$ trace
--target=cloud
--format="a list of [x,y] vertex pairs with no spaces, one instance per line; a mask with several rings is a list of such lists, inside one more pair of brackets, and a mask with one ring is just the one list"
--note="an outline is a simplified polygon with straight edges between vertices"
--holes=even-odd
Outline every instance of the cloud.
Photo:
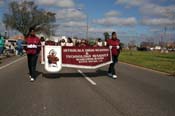
[[142,15],[158,17],[165,17],[169,15],[172,15],[173,13],[174,10],[175,12],[175,5],[162,6],[161,3],[168,1],[166,0],[161,0],[157,1],[153,0],[116,0],[116,4],[125,5],[127,7],[135,7],[135,6],[139,7],[139,9]]
[[74,7],[75,5],[75,4],[74,0],[36,0],[36,2],[43,5],[52,6],[66,7]]
[[105,16],[110,17],[119,16],[120,14],[120,12],[113,10],[110,11],[105,14]]
[[135,17],[122,18],[114,17],[105,17],[107,18],[98,19],[93,21],[94,23],[106,26],[133,26],[137,24],[137,21]]
[[146,1],[147,0],[116,0],[116,4],[125,5],[127,6],[125,7],[138,6],[143,5]]
[[173,11],[175,11],[175,5],[167,6],[162,6],[154,4],[146,4],[142,7],[140,7],[140,12],[141,10],[142,15],[152,16],[157,17],[166,17],[170,15],[173,15]]
[[165,2],[167,2],[167,0],[161,0],[157,1],[153,0],[116,0],[116,4],[124,5],[128,7],[135,7],[137,6],[139,10],[141,15],[142,15],[141,24],[149,26],[172,26],[174,24],[173,21],[173,17],[175,14],[174,14],[175,9],[175,5],[171,4],[173,5],[165,5]]
[[146,19],[142,19],[141,23],[145,25],[152,26],[169,26],[174,25],[174,20],[166,18],[144,18]]
[[116,29],[108,28],[95,28],[91,27],[89,30],[89,32],[95,33],[99,33],[110,32],[116,31]]
[[55,13],[57,14],[56,17],[58,20],[84,20],[86,17],[86,15],[82,12],[78,10],[72,9],[61,9],[63,10],[59,10]]
[[86,27],[88,25],[84,22],[72,21],[64,23],[61,25],[64,27],[75,27],[73,28],[78,27]]

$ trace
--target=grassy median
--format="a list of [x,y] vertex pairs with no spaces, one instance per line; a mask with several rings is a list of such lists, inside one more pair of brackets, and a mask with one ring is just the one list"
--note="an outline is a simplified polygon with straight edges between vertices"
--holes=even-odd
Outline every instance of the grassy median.
[[175,53],[171,53],[165,54],[167,53],[153,52],[147,52],[133,51],[123,50],[121,53],[120,58],[119,58],[121,62],[124,62],[147,68],[159,71],[168,73],[174,75],[175,73]]

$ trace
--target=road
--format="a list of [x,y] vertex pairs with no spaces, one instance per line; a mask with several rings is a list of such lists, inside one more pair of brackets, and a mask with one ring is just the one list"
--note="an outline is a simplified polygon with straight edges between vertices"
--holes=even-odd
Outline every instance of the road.
[[[86,70],[69,68],[63,68],[59,74],[49,74],[45,72],[42,65],[38,64],[37,69],[37,80],[33,83],[29,81],[27,68],[26,57],[19,58],[19,57],[9,59],[5,60],[4,63],[0,64],[0,109],[0,116],[175,116],[175,79],[174,77],[134,67],[121,63],[116,67],[119,78],[114,80],[106,76],[107,66],[101,68],[97,70]],[[89,77],[90,80],[96,84],[94,84],[89,82],[85,77]],[[81,70],[82,74],[79,74],[80,70]]]

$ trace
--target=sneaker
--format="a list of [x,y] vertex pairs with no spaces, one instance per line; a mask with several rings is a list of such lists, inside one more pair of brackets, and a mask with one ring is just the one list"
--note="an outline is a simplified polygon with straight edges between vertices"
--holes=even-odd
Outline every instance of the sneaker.
[[112,78],[115,79],[117,78],[117,75],[112,75]]
[[30,81],[33,82],[34,80],[34,78],[31,78]]
[[110,73],[108,73],[108,76],[110,77],[114,76]]

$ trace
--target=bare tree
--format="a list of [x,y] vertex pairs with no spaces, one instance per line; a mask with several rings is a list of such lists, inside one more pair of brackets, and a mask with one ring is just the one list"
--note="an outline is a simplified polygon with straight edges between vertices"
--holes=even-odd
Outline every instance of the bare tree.
[[46,34],[50,34],[51,32],[51,28],[52,28],[51,24],[56,21],[55,14],[56,13],[49,12],[42,9],[39,9],[38,7],[34,2],[30,1],[18,2],[14,1],[9,3],[9,11],[10,12],[4,13],[3,21],[6,26],[19,31],[20,32],[25,36],[27,36],[28,32],[30,28],[34,28],[38,30],[38,31],[42,31],[46,33]]

